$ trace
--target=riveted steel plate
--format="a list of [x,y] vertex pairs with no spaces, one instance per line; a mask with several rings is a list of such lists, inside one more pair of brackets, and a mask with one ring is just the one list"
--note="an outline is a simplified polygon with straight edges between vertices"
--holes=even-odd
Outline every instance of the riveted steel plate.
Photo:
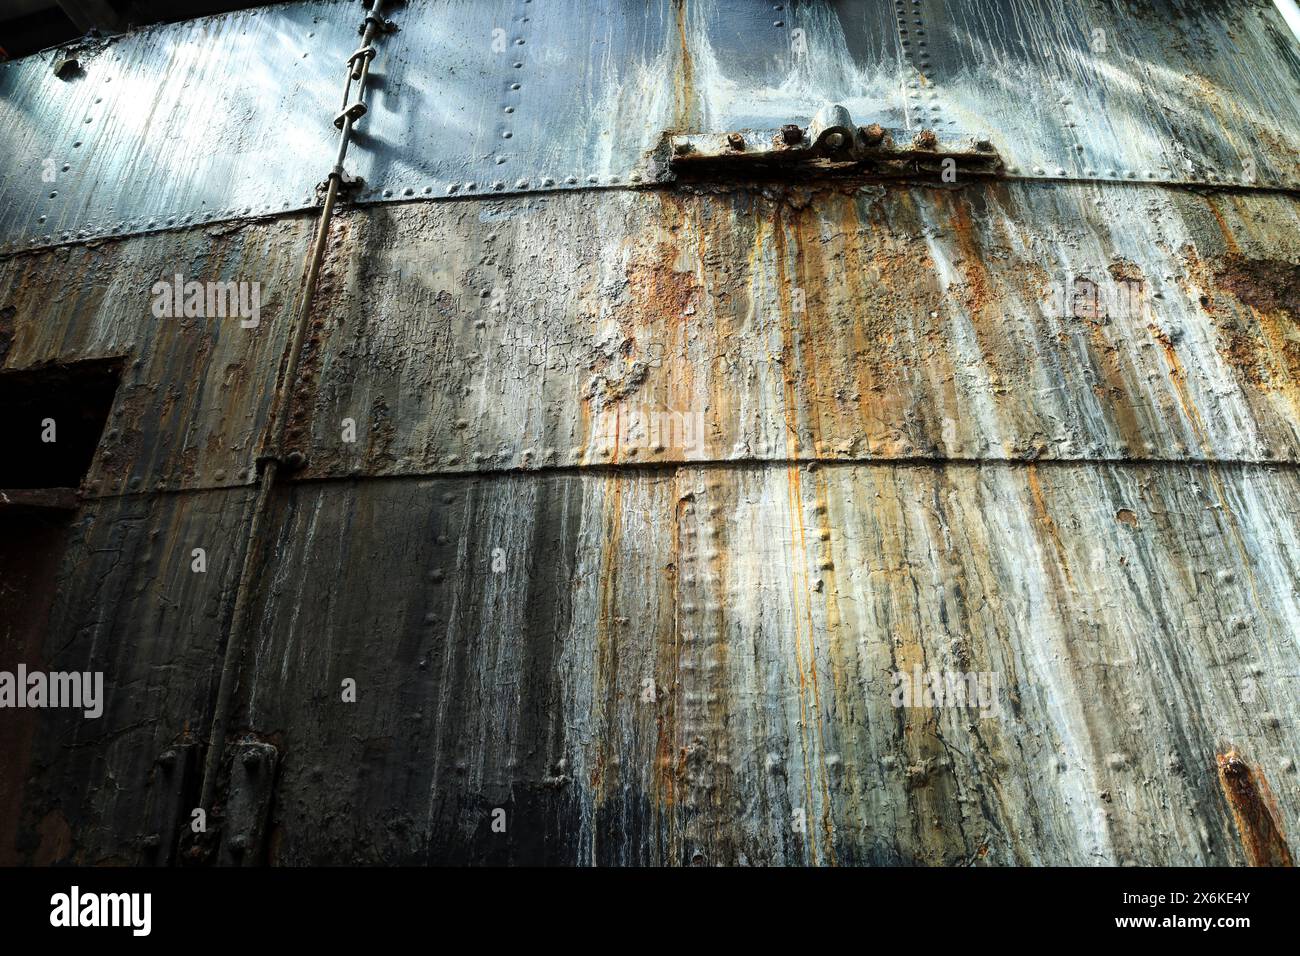
[[[1300,654],[1294,570],[1300,562],[1300,481],[1293,469],[1105,464],[963,465],[929,463],[671,470],[317,483],[293,487],[240,694],[251,726],[275,726],[296,758],[285,762],[274,863],[507,859],[560,863],[991,863],[1068,862],[1241,863],[1245,858],[1225,804],[1205,798],[1215,752],[1230,740],[1280,780],[1277,814],[1295,820],[1300,794],[1292,782]],[[920,668],[987,674],[987,708],[898,708],[892,674]],[[323,701],[345,674],[362,689],[353,711]],[[801,842],[784,838],[800,809],[809,824]],[[507,833],[490,832],[492,807],[506,807]]]
[[[632,0],[412,0],[391,14],[401,30],[381,37],[366,114],[349,154],[348,168],[366,179],[365,201],[635,184],[669,175],[654,154],[665,132],[713,132],[804,123],[828,101],[845,105],[858,123],[910,129],[932,126],[948,137],[985,134],[1019,174],[1296,187],[1300,132],[1300,63],[1281,17],[1267,3],[1089,6],[1085,16],[1048,0],[760,3],[743,0],[643,3]],[[79,51],[82,73],[66,81],[53,74],[54,51],[0,66],[0,150],[9,160],[0,176],[0,254],[24,248],[309,207],[333,162],[343,63],[358,43],[359,4],[314,0],[158,27]]]
[[988,135],[1006,162],[1020,175],[1099,179],[1300,187],[1300,50],[1281,15],[1268,0],[1229,2],[1182,0],[1082,4],[1050,0],[907,0],[896,5],[900,32],[908,31],[909,98],[914,117],[950,134]]
[[[316,301],[325,326],[303,366],[310,376],[294,398],[310,425],[309,475],[408,474],[697,461],[896,459],[900,458],[1298,460],[1299,340],[1293,329],[1294,300],[1281,285],[1300,263],[1300,204],[1292,196],[1259,192],[1205,196],[1182,190],[1017,181],[959,190],[838,186],[689,191],[563,193],[493,201],[378,206],[350,216],[347,270],[366,281],[336,285]],[[347,419],[357,425],[354,443],[340,438]]]
[[655,179],[660,173],[650,158],[666,131],[721,130],[807,121],[826,101],[843,102],[861,121],[898,125],[903,118],[898,37],[887,9],[878,4],[843,3],[788,4],[789,11],[749,0],[660,3],[539,0],[531,2],[413,4],[394,15],[404,26],[400,35],[383,41],[390,54],[379,64],[385,74],[351,161],[369,184],[368,199],[616,185]]
[[[365,120],[359,124],[347,166],[368,181],[364,198],[375,200],[632,182],[648,175],[647,158],[667,130],[805,121],[827,100],[843,101],[864,121],[898,125],[902,118],[898,39],[882,7],[849,3],[796,4],[785,14],[746,0],[651,4],[614,2],[592,5],[571,0],[416,0],[392,11],[400,32],[381,36]],[[0,252],[115,234],[129,234],[211,220],[268,214],[308,206],[333,161],[336,135],[330,121],[342,104],[342,64],[358,43],[359,5],[312,1],[152,28],[79,53],[83,74],[65,82],[53,73],[53,51],[0,68],[0,147],[13,159],[0,182]]]
[[[601,190],[433,203],[379,204],[339,213],[347,237],[328,262],[331,274],[348,277],[321,289],[294,399],[310,478],[715,462],[908,459],[1300,461],[1300,348],[1293,280],[1300,258],[1300,200],[1277,192],[1212,193],[1118,185],[1016,181],[947,189],[922,186],[764,186],[724,192]],[[9,312],[11,369],[89,358],[131,357],[87,490],[92,495],[246,484],[271,404],[269,389],[284,351],[298,272],[315,224],[303,215],[12,257],[0,264],[0,320]],[[261,282],[261,325],[245,329],[237,319],[156,318],[150,289],[181,261],[194,277]]]
[[314,188],[328,170],[336,133],[330,121],[341,93],[340,50],[352,47],[360,6],[320,2],[277,6],[150,29],[80,51],[81,74],[64,81],[53,73],[56,52],[35,55],[0,67],[0,229],[0,250],[108,235],[136,233],[211,220],[273,213],[314,203]]

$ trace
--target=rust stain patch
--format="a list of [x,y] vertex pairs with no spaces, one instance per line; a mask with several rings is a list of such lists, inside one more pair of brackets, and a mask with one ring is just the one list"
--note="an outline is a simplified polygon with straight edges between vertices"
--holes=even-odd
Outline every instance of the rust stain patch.
[[1264,312],[1283,311],[1289,313],[1293,319],[1300,316],[1300,264],[1274,259],[1252,259],[1230,254],[1217,265],[1215,271],[1219,284],[1245,304]]
[[661,317],[668,327],[690,321],[702,299],[702,290],[693,272],[677,268],[679,250],[669,242],[658,242],[647,254],[637,257],[629,267],[627,276],[632,309],[619,318],[634,330],[638,321],[644,322],[647,315]]
[[1232,812],[1246,854],[1252,866],[1293,866],[1292,856],[1278,820],[1278,813],[1275,801],[1262,774],[1248,765],[1234,749],[1216,756],[1219,781]]
[[1123,257],[1116,257],[1108,266],[1108,272],[1113,279],[1122,282],[1141,282],[1145,280],[1142,270],[1137,264]]
[[1203,290],[1213,290],[1213,294],[1200,296],[1201,306],[1215,318],[1219,328],[1219,351],[1223,358],[1249,385],[1262,391],[1281,391],[1298,410],[1300,399],[1294,384],[1300,377],[1300,265],[1283,260],[1248,258],[1234,251],[1210,265],[1185,249],[1184,255],[1192,275]]

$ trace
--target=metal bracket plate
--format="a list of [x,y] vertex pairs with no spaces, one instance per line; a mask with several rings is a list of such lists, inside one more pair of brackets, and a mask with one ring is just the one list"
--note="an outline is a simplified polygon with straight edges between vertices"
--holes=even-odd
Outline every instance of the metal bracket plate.
[[191,808],[190,799],[195,795],[199,768],[198,747],[195,743],[183,743],[169,748],[157,757],[149,781],[147,824],[140,840],[142,865],[166,867],[174,863],[179,839]]
[[254,741],[237,744],[232,750],[222,841],[219,854],[219,864],[226,866],[256,866],[262,863],[266,831],[278,762],[278,752],[272,744]]
[[667,136],[671,170],[678,176],[724,175],[758,175],[799,170],[806,172],[863,172],[896,175],[927,171],[942,172],[948,160],[956,171],[995,174],[1003,171],[1002,159],[989,141],[942,139],[930,129],[918,131],[882,128],[879,124],[858,128],[844,108],[837,106],[821,111],[806,130],[791,123],[776,129],[738,130],[725,133],[692,133]]

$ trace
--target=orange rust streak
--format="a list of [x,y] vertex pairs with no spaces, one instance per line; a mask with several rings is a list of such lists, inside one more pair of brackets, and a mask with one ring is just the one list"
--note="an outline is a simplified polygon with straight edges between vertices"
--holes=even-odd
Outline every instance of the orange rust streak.
[[778,216],[773,229],[776,275],[776,291],[779,305],[778,316],[782,328],[783,362],[782,373],[784,396],[784,418],[786,429],[787,456],[792,460],[798,460],[799,399],[796,386],[795,369],[798,351],[786,274],[786,261],[788,253],[784,218]]
[[1161,346],[1169,370],[1170,378],[1175,387],[1179,403],[1192,426],[1201,444],[1204,453],[1209,454],[1211,450],[1204,423],[1198,411],[1187,393],[1186,384],[1186,376],[1172,344],[1167,335],[1153,327],[1151,332]]
[[[810,744],[807,736],[808,718],[807,711],[808,707],[807,698],[808,683],[803,662],[802,647],[802,636],[799,632],[801,619],[805,616],[800,611],[801,590],[806,593],[806,580],[801,588],[797,583],[792,590],[792,622],[795,628],[794,643],[797,670],[799,675],[800,737],[804,755],[803,768],[806,804],[810,809],[812,802],[812,782],[809,775],[809,764]],[[800,553],[791,555],[791,572],[794,577],[802,566],[802,544],[804,539],[798,466],[791,466],[786,469],[789,480],[787,484],[791,515],[797,526]],[[813,859],[816,859],[816,845],[815,830],[809,829]],[[815,669],[815,660],[810,662]]]
[[1234,818],[1247,857],[1251,866],[1293,866],[1292,856],[1279,822],[1279,816],[1275,801],[1262,774],[1248,765],[1234,749],[1216,756],[1219,781]]
[[[623,495],[623,489],[616,475],[606,479],[605,522],[608,532],[602,545],[601,564],[599,569],[597,630],[596,637],[596,663],[593,682],[593,703],[595,721],[598,727],[615,712],[617,697],[617,638],[612,632],[616,625],[617,598]],[[594,758],[598,769],[605,766],[604,747],[615,735],[600,732],[597,736],[597,752]],[[595,803],[603,803],[605,776],[601,771],[593,780]]]
[[1224,238],[1225,244],[1230,251],[1240,255],[1240,248],[1235,239],[1230,228],[1212,197],[1207,204],[1212,215],[1215,219]]
[[[806,724],[807,714],[805,691],[810,690],[815,721],[814,735],[823,796],[823,829],[827,835],[826,850],[831,862],[835,863],[831,833],[829,785],[825,763],[825,742],[816,659],[815,630],[812,618],[811,593],[807,570],[807,539],[802,514],[801,476],[797,464],[787,469],[791,511],[797,526],[798,553],[792,556],[792,574],[801,575],[802,581],[795,586],[792,603],[796,625],[796,653],[802,639],[798,632],[798,619],[803,616],[807,630],[809,683],[800,660],[801,722]],[[795,352],[794,338],[797,320],[790,294],[784,217],[780,217],[774,232],[776,240],[776,275],[779,310],[786,339],[788,360],[785,368],[787,441],[792,461],[798,457],[798,409],[792,372]],[[812,784],[805,760],[805,787],[810,811]],[[806,598],[802,603],[802,615],[799,611],[800,597]],[[811,841],[815,858],[816,839]],[[805,758],[809,750],[805,741]],[[796,247],[796,258],[801,254]]]
[[1026,469],[1028,485],[1040,523],[1050,538],[1057,556],[1058,565],[1067,584],[1073,587],[1072,573],[1059,534],[1059,530],[1047,507],[1041,484],[1038,466],[1032,463]]
[[[791,223],[794,233],[794,278],[804,295],[803,310],[794,309],[788,282],[781,282],[782,310],[790,316],[791,329],[801,333],[803,349],[806,353],[806,360],[803,364],[808,390],[808,413],[815,457],[822,444],[822,393],[819,381],[819,366],[817,352],[818,335],[813,326],[812,306],[808,301],[807,292],[818,287],[825,289],[829,283],[824,275],[810,277],[806,249],[810,246],[817,251],[816,235],[810,243],[806,238],[806,218],[813,217],[812,229],[816,229],[816,214],[807,206],[800,210],[794,210]],[[819,262],[818,254],[815,250],[813,258]],[[782,277],[786,263],[782,262]]]

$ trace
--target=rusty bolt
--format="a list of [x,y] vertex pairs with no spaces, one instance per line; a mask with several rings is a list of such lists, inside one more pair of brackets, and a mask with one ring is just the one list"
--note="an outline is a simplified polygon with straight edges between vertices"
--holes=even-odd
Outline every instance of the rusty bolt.
[[261,765],[261,756],[256,750],[249,750],[243,756],[243,763],[246,768],[250,770],[255,770]]
[[727,133],[727,142],[730,148],[737,150],[743,149],[745,144],[743,136],[737,132]]
[[845,137],[841,132],[835,131],[825,137],[824,141],[827,147],[833,150],[837,150],[841,148],[845,145]]
[[885,138],[885,129],[878,123],[874,123],[860,129],[866,146],[877,146],[882,144]]
[[936,149],[938,141],[935,132],[929,129],[924,129],[917,134],[914,140],[914,145],[917,149],[930,150]]
[[687,155],[693,151],[693,147],[691,143],[683,141],[681,142],[677,142],[674,146],[674,153],[679,156]]
[[986,138],[981,138],[975,141],[975,148],[980,151],[988,152],[993,150],[993,146],[990,140]]
[[177,756],[174,750],[167,750],[158,756],[157,763],[164,768],[169,768],[173,766]]
[[289,470],[294,471],[298,470],[305,466],[306,462],[306,456],[301,452],[296,450],[289,453],[285,461],[286,466]]
[[792,124],[782,125],[781,134],[783,142],[789,145],[799,144],[803,137],[803,131],[798,125]]

